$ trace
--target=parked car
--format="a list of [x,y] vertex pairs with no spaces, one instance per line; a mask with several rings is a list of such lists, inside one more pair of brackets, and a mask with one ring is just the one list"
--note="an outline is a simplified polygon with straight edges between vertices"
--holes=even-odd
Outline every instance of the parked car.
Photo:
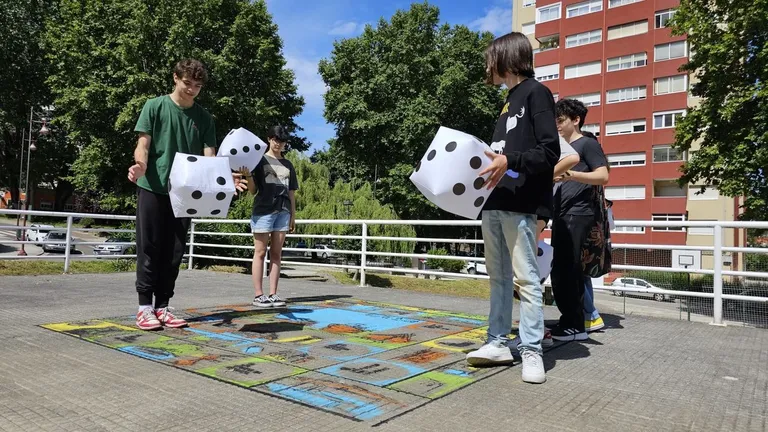
[[626,295],[640,297],[651,298],[657,301],[668,301],[671,299],[671,295],[665,293],[663,288],[660,288],[642,279],[627,277],[622,277],[614,280],[612,285],[618,287],[641,289],[647,289],[649,292],[626,292],[618,290],[613,291],[614,295],[619,296]]
[[465,268],[468,274],[474,275],[479,274],[483,275],[487,275],[486,264],[481,262],[468,262]]
[[127,251],[132,245],[126,244],[114,244],[117,243],[129,243],[125,241],[117,238],[112,237],[107,239],[103,244],[93,246],[93,251],[95,255],[125,255]]
[[304,256],[310,256],[314,258],[319,257],[323,259],[327,259],[334,255],[334,250],[331,246],[324,244],[315,244],[312,248],[316,250],[306,252]]
[[34,241],[37,246],[41,245],[43,241],[46,241],[49,234],[51,230],[55,229],[54,225],[32,224],[30,229],[26,230],[26,241]]
[[[46,241],[60,241],[61,243],[48,244],[48,243],[42,245],[43,252],[49,252],[53,251],[58,252],[66,252],[66,233],[62,232],[50,232],[47,236]],[[74,243],[74,238],[70,237],[70,252],[76,251],[76,247]]]

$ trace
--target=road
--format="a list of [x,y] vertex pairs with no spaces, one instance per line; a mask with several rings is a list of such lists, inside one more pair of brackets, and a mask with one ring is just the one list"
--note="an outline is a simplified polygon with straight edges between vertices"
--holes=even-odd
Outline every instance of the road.
[[[0,229],[0,256],[16,256],[22,245],[17,244],[4,244],[5,241],[16,241],[16,230],[12,229]],[[31,244],[25,244],[25,250],[29,256],[44,256],[59,257],[63,256],[64,252],[43,252],[42,247]],[[90,232],[73,232],[74,241],[91,242],[99,242],[105,239]],[[80,258],[79,255],[93,255],[93,245],[76,245],[76,250],[72,255],[72,259],[91,260],[96,258]]]

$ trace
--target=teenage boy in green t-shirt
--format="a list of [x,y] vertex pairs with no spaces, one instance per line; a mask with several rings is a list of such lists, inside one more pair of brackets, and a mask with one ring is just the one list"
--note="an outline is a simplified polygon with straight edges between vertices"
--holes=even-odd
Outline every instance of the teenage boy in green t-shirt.
[[[174,157],[177,152],[215,157],[215,130],[213,118],[207,111],[194,101],[208,77],[202,62],[192,59],[185,59],[177,63],[174,69],[175,88],[171,94],[148,100],[143,107],[135,129],[140,134],[134,154],[135,163],[128,169],[128,179],[138,185],[136,224],[137,264],[136,289],[140,300],[136,323],[139,328],[145,330],[159,329],[163,326],[175,328],[186,326],[186,322],[172,314],[168,307],[169,300],[173,297],[175,284],[186,245],[186,237],[190,222],[190,218],[175,218],[168,193],[168,180]],[[243,191],[248,187],[238,174],[233,174],[237,191]]]

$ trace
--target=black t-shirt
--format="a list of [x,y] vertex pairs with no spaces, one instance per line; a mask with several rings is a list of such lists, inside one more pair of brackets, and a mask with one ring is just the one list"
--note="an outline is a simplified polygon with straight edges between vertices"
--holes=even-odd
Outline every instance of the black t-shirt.
[[553,171],[560,155],[559,137],[556,126],[553,96],[549,89],[534,79],[527,79],[508,91],[507,101],[497,122],[491,146],[494,152],[506,155],[508,163],[508,171],[489,197],[483,210],[504,210],[550,217],[552,213],[552,201]]
[[293,191],[298,189],[298,182],[295,169],[291,162],[285,158],[277,159],[265,154],[257,166],[252,173],[257,190],[257,194],[254,198],[253,211],[253,215],[265,215],[283,211],[291,211],[291,207],[289,191]]
[[[555,197],[555,206],[559,215],[563,216],[567,214],[574,215],[585,215],[589,216],[594,215],[594,208],[596,204],[594,186],[572,180],[563,182],[556,190]],[[579,156],[581,161],[570,170],[572,171],[583,172],[592,172],[601,167],[607,166],[607,160],[601,146],[595,139],[584,136],[570,143]]]

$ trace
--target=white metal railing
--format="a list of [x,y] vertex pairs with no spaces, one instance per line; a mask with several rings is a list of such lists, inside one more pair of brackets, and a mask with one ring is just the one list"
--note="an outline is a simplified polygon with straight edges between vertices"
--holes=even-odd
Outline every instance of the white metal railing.
[[[678,268],[613,264],[612,270],[647,271],[709,275],[713,276],[713,293],[666,290],[662,292],[671,296],[706,298],[713,299],[713,324],[721,325],[723,321],[723,300],[730,300],[768,303],[768,298],[728,294],[723,294],[723,276],[732,276],[756,278],[768,278],[768,272],[723,270],[723,253],[768,253],[768,248],[723,247],[723,229],[768,229],[768,222],[716,221],[663,221],[617,220],[616,227],[652,227],[685,228],[704,227],[713,229],[713,246],[662,245],[638,244],[612,244],[613,249],[707,251],[713,254],[713,269]],[[437,270],[398,267],[392,268],[369,264],[369,257],[386,257],[428,259],[432,258],[458,260],[474,262],[485,262],[485,258],[477,257],[388,252],[369,250],[369,242],[388,241],[470,244],[482,244],[483,240],[471,239],[368,236],[368,229],[372,226],[396,225],[419,226],[457,226],[480,227],[481,221],[459,220],[440,221],[422,220],[296,220],[298,225],[335,225],[360,226],[362,235],[302,234],[288,234],[287,238],[304,238],[338,240],[361,240],[361,250],[332,250],[333,255],[353,255],[361,257],[359,264],[340,263],[323,263],[282,260],[283,264],[355,270],[359,272],[361,286],[366,286],[366,272],[390,272],[476,279],[488,279],[488,275],[449,273]],[[74,218],[91,218],[97,220],[135,221],[135,216],[24,210],[12,210],[0,209],[0,214],[66,218],[66,228],[54,228],[46,230],[66,233],[65,251],[62,256],[16,256],[2,255],[0,259],[64,259],[64,271],[68,272],[72,258],[71,247],[75,245],[98,245],[104,242],[72,241],[72,232],[133,233],[131,229],[101,228],[81,228],[73,226]],[[188,246],[188,268],[192,270],[195,258],[240,262],[252,262],[251,258],[230,257],[197,253],[194,248],[235,249],[250,250],[253,246],[220,244],[199,241],[199,237],[222,236],[253,237],[251,233],[228,233],[196,230],[196,224],[248,224],[250,220],[212,219],[191,219]],[[654,290],[602,285],[593,289],[633,293],[658,293]],[[135,254],[121,254],[111,255],[79,254],[76,258],[136,258]],[[2,244],[63,244],[61,241],[2,240]],[[284,252],[315,252],[320,254],[329,252],[321,249],[295,248],[285,247]],[[19,230],[23,233],[35,227],[0,224],[0,230]],[[135,245],[135,242],[125,243],[112,242],[108,245]],[[270,259],[268,255],[264,261],[264,274]]]

